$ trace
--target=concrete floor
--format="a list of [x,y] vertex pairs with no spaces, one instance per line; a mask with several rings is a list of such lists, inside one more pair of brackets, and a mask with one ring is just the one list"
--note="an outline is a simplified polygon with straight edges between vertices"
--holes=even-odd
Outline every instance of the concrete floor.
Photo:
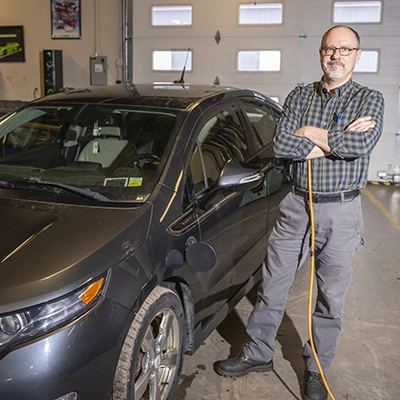
[[[335,360],[326,377],[335,399],[358,400],[400,400],[400,380],[399,376],[400,360],[400,187],[368,184],[363,196],[366,248],[356,256],[352,283],[346,299],[345,319]],[[302,399],[304,366],[302,359],[302,344],[308,339],[307,326],[307,310],[309,275],[309,262],[299,271],[290,293],[285,316],[279,330],[274,361],[274,370],[268,373],[253,373],[241,378],[225,378],[215,374],[215,361],[236,355],[247,341],[245,326],[256,299],[256,289],[252,290],[227,317],[219,327],[193,356],[186,356],[179,386],[175,400],[281,400]]]

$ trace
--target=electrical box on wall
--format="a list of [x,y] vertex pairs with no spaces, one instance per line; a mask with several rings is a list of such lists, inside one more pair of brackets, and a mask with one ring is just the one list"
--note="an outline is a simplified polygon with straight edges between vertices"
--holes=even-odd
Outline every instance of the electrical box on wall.
[[43,50],[40,57],[41,61],[40,63],[41,75],[41,95],[44,96],[52,94],[61,91],[63,88],[63,69],[62,50]]
[[90,57],[90,84],[93,85],[107,85],[107,57],[105,56],[99,56],[95,55],[97,56]]

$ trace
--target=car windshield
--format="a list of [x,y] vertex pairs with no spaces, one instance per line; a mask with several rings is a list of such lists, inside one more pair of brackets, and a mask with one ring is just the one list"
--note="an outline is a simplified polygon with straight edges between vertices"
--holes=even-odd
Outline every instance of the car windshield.
[[16,179],[56,183],[92,190],[113,201],[143,201],[147,199],[161,174],[181,121],[181,111],[139,106],[117,106],[93,104],[75,105],[32,105],[7,116],[0,121],[0,179],[4,181]]

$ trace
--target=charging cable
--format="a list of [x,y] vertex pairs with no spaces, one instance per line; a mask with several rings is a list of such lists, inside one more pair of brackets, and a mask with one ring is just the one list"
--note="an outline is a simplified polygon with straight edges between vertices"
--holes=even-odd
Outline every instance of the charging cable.
[[331,399],[336,400],[331,392],[318,358],[313,338],[312,327],[312,302],[313,304],[312,295],[314,282],[315,266],[315,231],[314,214],[312,197],[311,166],[311,160],[307,160],[308,176],[308,194],[309,198],[310,220],[311,232],[310,255],[311,262],[310,273],[309,293],[308,310],[308,330],[311,348],[315,360],[322,379],[324,385]]

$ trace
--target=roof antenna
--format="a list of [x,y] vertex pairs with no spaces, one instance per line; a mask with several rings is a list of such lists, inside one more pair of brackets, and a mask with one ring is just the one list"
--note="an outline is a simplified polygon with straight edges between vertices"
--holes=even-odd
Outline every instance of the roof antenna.
[[185,83],[184,78],[185,71],[188,59],[189,51],[190,53],[190,48],[188,48],[186,58],[183,69],[181,75],[180,79],[178,80],[174,80],[175,85],[176,84],[178,83],[183,84]]

